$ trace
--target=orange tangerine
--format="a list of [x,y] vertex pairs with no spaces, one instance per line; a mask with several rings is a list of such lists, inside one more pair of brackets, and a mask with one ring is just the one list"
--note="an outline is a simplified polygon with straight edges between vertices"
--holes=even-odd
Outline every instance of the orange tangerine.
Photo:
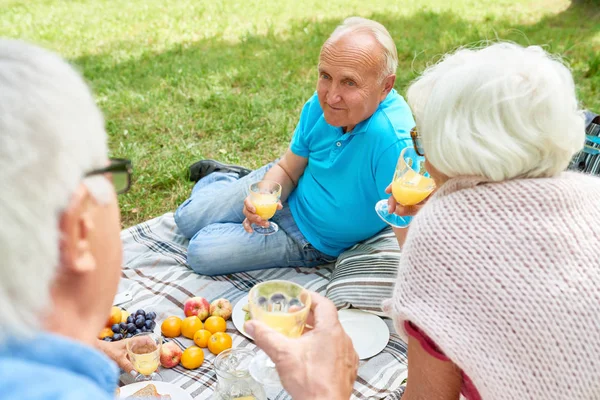
[[208,341],[212,334],[209,330],[201,329],[196,332],[193,339],[195,344],[201,348],[207,348],[208,345]]
[[210,352],[216,355],[223,351],[232,347],[232,340],[231,336],[226,333],[222,332],[219,332],[212,334],[208,342],[208,348]]
[[196,346],[191,346],[184,351],[181,358],[181,365],[187,369],[195,369],[201,366],[204,360],[204,353],[202,349]]
[[113,337],[113,333],[114,334],[111,328],[103,328],[100,332],[98,336],[98,339],[103,339],[106,337]]
[[181,328],[181,332],[183,336],[190,339],[194,339],[194,334],[199,330],[203,329],[203,324],[199,317],[195,316],[191,316],[186,318],[182,321]]
[[179,336],[181,333],[181,328],[182,322],[180,318],[175,316],[172,316],[165,319],[161,325],[161,331],[164,336],[171,338]]
[[205,322],[204,323],[204,329],[205,329],[209,331],[213,334],[219,332],[225,332],[227,327],[227,325],[225,319],[221,317],[216,316],[212,316],[208,318],[207,318]]

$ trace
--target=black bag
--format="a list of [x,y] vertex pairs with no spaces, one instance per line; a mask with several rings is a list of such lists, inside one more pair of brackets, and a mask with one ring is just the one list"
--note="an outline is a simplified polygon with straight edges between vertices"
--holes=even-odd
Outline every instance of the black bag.
[[583,172],[600,176],[600,116],[596,114],[586,111],[586,141],[584,149],[575,156],[572,160],[569,169]]

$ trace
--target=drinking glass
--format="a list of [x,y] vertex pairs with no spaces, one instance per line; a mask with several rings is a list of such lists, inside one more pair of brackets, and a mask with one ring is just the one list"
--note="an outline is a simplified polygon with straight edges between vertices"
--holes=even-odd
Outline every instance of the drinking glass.
[[[430,178],[424,166],[425,157],[418,155],[414,148],[410,147],[406,147],[402,151],[398,160],[392,183],[392,192],[393,196],[400,205],[407,206],[417,205],[428,197],[435,188],[435,184],[432,178]],[[408,227],[412,218],[411,216],[400,216],[388,211],[388,200],[381,200],[376,204],[375,209],[380,218],[393,227],[402,228]]]
[[[276,182],[267,180],[264,180],[251,184],[249,189],[251,201],[256,210],[256,214],[266,221],[273,217],[273,216],[277,210],[277,206],[281,195],[282,188],[280,184]],[[269,226],[266,228],[252,223],[252,229],[256,232],[263,235],[270,235],[276,233],[279,229],[278,225],[273,222],[269,222]]]
[[[289,281],[279,280],[272,280],[255,285],[249,292],[249,309],[252,319],[260,321],[287,337],[298,338],[303,332],[310,309],[311,303],[310,293],[300,285]],[[281,386],[280,380],[276,370],[275,365],[265,353],[260,351],[250,364],[249,371],[253,378],[260,383],[267,386]]]
[[217,386],[213,396],[213,400],[237,400],[241,399],[248,400],[266,400],[267,398],[263,387],[251,377],[248,370],[250,363],[255,356],[254,351],[247,349],[238,348],[224,350],[215,359],[213,363],[213,367],[217,376]]
[[162,343],[162,336],[156,334],[151,332],[145,332],[134,336],[127,340],[126,349],[130,360],[135,370],[139,373],[134,380],[139,381],[162,381],[162,377],[156,372],[159,366],[160,358],[160,354]]

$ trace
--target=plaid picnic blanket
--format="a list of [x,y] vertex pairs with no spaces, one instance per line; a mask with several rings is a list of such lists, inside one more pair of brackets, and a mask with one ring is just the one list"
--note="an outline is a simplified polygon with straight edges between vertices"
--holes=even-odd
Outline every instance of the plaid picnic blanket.
[[[121,306],[131,312],[141,308],[156,311],[158,322],[173,314],[183,317],[183,304],[189,297],[202,296],[210,301],[219,298],[228,298],[234,306],[256,284],[264,280],[281,279],[293,281],[312,291],[324,293],[334,266],[326,265],[315,268],[286,268],[262,270],[214,277],[201,276],[193,272],[186,264],[187,239],[178,233],[172,212],[123,231],[121,235],[124,247],[124,262],[119,290],[131,292],[133,298]],[[384,351],[361,364],[358,378],[354,386],[352,399],[381,399],[400,400],[403,390],[402,383],[406,376],[407,365],[406,346],[394,332],[391,320],[385,320],[391,333],[390,341]],[[162,369],[161,374],[165,381],[178,385],[196,399],[211,399],[216,383],[216,376],[212,367],[213,355],[205,349],[205,360],[202,366],[195,370],[187,370],[180,366],[170,369]],[[255,349],[253,342],[238,332],[232,322],[228,321],[227,332],[233,337],[233,347]],[[268,399],[281,400],[291,398],[285,391],[267,388]],[[173,339],[182,349],[194,344],[191,340],[180,337]],[[131,383],[131,376],[122,374],[121,385]]]

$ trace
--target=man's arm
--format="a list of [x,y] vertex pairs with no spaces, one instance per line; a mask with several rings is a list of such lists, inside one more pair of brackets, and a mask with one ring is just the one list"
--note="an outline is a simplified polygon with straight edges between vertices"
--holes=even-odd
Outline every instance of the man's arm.
[[284,202],[297,185],[300,178],[304,172],[308,162],[307,158],[296,155],[289,148],[284,155],[276,165],[275,165],[265,174],[264,179],[267,180],[275,181],[281,184],[282,188],[281,201]]
[[406,390],[401,400],[458,400],[460,396],[462,381],[461,373],[458,367],[450,361],[445,361],[438,359],[431,355],[424,349],[416,338],[409,336],[408,347],[408,377]]

